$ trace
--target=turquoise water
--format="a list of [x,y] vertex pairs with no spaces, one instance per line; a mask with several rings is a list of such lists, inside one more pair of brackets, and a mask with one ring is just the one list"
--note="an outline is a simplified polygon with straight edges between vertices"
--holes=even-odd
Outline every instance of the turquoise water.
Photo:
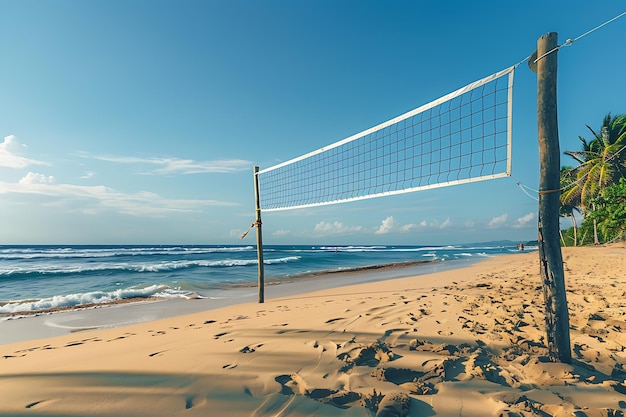
[[[116,302],[123,299],[155,297],[170,298],[187,298],[210,297],[236,286],[256,284],[258,274],[256,246],[216,245],[189,246],[184,245],[122,246],[61,246],[47,245],[43,246],[0,246],[0,315],[93,304]],[[266,281],[278,281],[314,275],[323,271],[333,271],[402,262],[417,262],[465,260],[469,261],[517,252],[517,247],[513,246],[268,246],[264,248],[264,264]]]

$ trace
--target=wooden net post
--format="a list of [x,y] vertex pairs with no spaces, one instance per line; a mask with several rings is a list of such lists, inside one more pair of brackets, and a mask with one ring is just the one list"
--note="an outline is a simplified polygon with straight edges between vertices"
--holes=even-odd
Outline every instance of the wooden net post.
[[538,232],[540,267],[545,303],[547,341],[550,359],[555,362],[571,363],[572,358],[569,329],[569,319],[559,232],[560,187],[560,158],[557,109],[557,34],[552,32],[542,36],[538,39],[536,55],[537,60],[532,56],[528,65],[536,64],[537,79],[538,127],[538,135],[540,166],[539,203],[538,216]]

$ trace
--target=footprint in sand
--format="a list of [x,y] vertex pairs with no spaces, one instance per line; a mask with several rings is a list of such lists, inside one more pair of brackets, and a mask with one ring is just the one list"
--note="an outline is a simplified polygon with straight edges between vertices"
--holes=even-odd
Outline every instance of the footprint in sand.
[[69,342],[63,347],[67,347],[78,346],[84,344],[88,342],[98,342],[102,340],[98,338],[89,338],[87,339],[79,340],[77,341]]
[[[304,344],[313,348],[313,349],[317,349],[320,347],[320,343],[316,340],[312,340]],[[323,347],[321,348],[324,350],[325,350]]]
[[408,313],[409,319],[409,320],[413,322],[417,322],[418,320],[418,318],[412,313]]
[[308,390],[307,385],[301,376],[297,374],[289,374],[291,375],[283,374],[285,375],[280,375],[274,378],[281,386],[281,394],[289,395],[296,394],[304,395]]
[[[303,395],[313,400],[340,408],[345,409],[358,406],[367,408],[377,416],[384,417],[401,416],[408,415],[408,396],[401,394],[393,394],[385,396],[376,393],[364,395],[358,392],[351,391],[309,387],[301,376],[297,374],[284,374],[275,377],[275,381],[281,385],[281,394],[290,396],[297,395]],[[388,397],[386,403],[380,400]],[[401,402],[407,406],[398,407]],[[402,400],[397,399],[398,396],[403,396]]]
[[28,409],[33,408],[45,401],[45,400],[43,401],[37,401],[26,405],[25,408]]
[[36,408],[42,404],[44,403],[48,403],[57,401],[57,399],[45,399],[47,400],[42,400],[33,402],[26,405],[25,408],[28,409]]
[[228,323],[232,321],[236,321],[249,319],[249,316],[244,315],[240,315],[233,318],[230,318],[226,320],[226,323]]
[[128,337],[136,335],[136,333],[124,333],[124,334],[115,338],[108,340],[107,341],[107,342],[111,342],[112,341],[124,339]]
[[5,359],[15,358],[22,357],[26,356],[25,352],[24,354],[18,355],[3,355],[2,358]]
[[48,344],[48,345],[34,347],[20,350],[19,350],[14,353],[30,352],[42,349],[57,349]]
[[201,406],[205,405],[207,401],[206,398],[200,398],[196,396],[195,396],[190,395],[185,398],[185,409],[190,409],[197,406]]
[[263,346],[263,344],[258,344],[254,347],[246,346],[238,351],[241,353],[252,353],[256,351],[256,349],[257,349]]

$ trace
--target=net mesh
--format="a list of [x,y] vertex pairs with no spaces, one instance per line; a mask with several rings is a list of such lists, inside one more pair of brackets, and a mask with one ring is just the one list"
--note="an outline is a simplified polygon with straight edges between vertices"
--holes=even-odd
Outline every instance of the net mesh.
[[352,201],[494,178],[510,175],[511,147],[511,109],[514,66],[468,85],[441,98],[379,125],[323,148],[258,172],[261,208],[268,211],[298,208]]

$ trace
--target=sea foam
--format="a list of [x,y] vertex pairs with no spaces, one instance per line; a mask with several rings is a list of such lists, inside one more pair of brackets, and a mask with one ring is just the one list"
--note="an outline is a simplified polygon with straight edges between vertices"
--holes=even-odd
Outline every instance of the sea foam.
[[96,291],[92,292],[55,296],[38,300],[29,300],[9,302],[0,306],[0,314],[11,314],[23,312],[33,312],[45,310],[54,310],[79,306],[83,305],[106,304],[126,299],[155,297],[164,298],[198,298],[189,293],[161,285],[153,285],[143,288],[132,288],[120,289],[108,292]]

